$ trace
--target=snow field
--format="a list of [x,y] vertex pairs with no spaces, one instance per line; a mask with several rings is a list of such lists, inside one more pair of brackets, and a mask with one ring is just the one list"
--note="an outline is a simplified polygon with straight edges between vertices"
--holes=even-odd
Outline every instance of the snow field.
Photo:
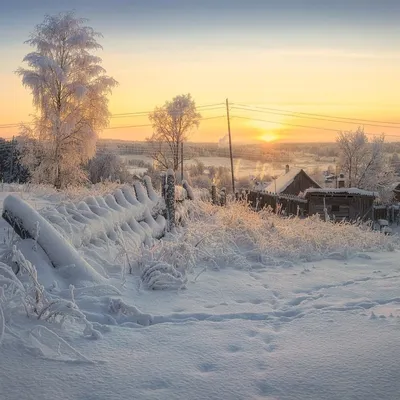
[[[317,219],[282,218],[266,211],[256,214],[241,203],[220,207],[198,200],[180,203],[182,226],[158,240],[147,230],[150,240],[136,247],[134,230],[112,235],[112,225],[93,225],[85,205],[93,212],[97,204],[88,198],[80,206],[65,208],[75,210],[66,218],[77,233],[69,233],[59,218],[51,222],[72,244],[75,239],[80,256],[104,278],[104,283],[75,287],[50,264],[46,255],[33,239],[18,242],[12,254],[18,257],[22,272],[18,274],[22,295],[6,287],[1,302],[4,312],[0,365],[0,393],[6,393],[9,400],[36,398],[52,400],[63,393],[63,399],[265,399],[396,399],[400,390],[397,342],[400,324],[400,277],[398,238],[372,232],[367,225],[326,223]],[[108,211],[118,227],[123,220],[115,216],[115,204],[109,199],[106,207],[94,196],[99,207]],[[41,215],[58,215],[61,204],[54,203],[52,207],[40,211]],[[0,278],[13,278],[8,261],[0,271]],[[151,206],[151,197],[144,192],[135,199]],[[80,233],[87,222],[91,227],[91,235]],[[34,317],[35,306],[41,307],[42,317]],[[35,301],[38,288],[43,294],[40,304]],[[37,282],[32,278],[34,272],[28,262],[36,266]],[[26,318],[26,311],[20,299],[25,299],[30,318]],[[33,202],[41,203],[41,196],[32,195]],[[40,384],[39,376],[46,376],[46,385]],[[88,220],[74,219],[71,215],[85,216]],[[21,375],[26,389],[21,389]]]

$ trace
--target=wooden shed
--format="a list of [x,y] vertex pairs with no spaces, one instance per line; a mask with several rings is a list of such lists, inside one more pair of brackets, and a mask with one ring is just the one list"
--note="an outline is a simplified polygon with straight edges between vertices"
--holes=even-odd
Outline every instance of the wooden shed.
[[308,209],[309,215],[317,214],[324,215],[324,207],[326,207],[328,214],[332,219],[343,220],[355,220],[359,218],[365,220],[373,219],[373,203],[376,196],[374,192],[367,191],[356,188],[344,188],[334,189],[328,188],[326,189],[309,189],[305,191],[304,196],[308,201]]
[[286,169],[284,174],[278,177],[267,186],[264,190],[264,192],[273,193],[281,195],[290,195],[297,196],[304,191],[309,188],[320,188],[320,185],[311,178],[303,169],[297,168],[289,169],[289,166],[287,164]]

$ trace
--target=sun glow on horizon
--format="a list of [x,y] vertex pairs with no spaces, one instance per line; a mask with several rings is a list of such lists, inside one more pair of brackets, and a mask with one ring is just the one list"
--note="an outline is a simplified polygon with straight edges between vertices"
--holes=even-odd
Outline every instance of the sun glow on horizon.
[[265,133],[258,137],[259,140],[266,142],[271,142],[275,141],[279,139],[279,135],[276,135],[278,134],[271,132],[267,132],[269,133]]

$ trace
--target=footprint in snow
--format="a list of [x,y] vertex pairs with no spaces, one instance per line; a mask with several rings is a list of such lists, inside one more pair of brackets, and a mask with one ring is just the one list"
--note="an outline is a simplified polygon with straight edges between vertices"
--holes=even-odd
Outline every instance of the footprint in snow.
[[258,299],[254,299],[249,301],[250,303],[255,305],[264,303],[265,301],[266,300]]
[[206,362],[199,364],[198,367],[199,370],[204,373],[216,371],[218,369],[216,365],[212,363]]
[[265,381],[259,381],[257,384],[258,389],[261,396],[263,396],[270,397],[270,396],[279,394],[279,393],[276,388]]
[[229,345],[228,347],[228,351],[231,352],[237,352],[241,350],[241,347],[237,345],[231,344],[233,345]]
[[264,350],[270,353],[276,350],[277,346],[277,345],[272,343],[267,345],[264,348]]
[[247,333],[248,337],[256,337],[258,334],[259,333],[255,330],[249,330]]

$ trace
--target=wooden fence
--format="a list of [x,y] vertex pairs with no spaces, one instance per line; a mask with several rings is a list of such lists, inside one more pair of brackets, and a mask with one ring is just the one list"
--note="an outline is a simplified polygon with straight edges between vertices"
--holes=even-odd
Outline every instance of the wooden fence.
[[[307,200],[298,196],[288,195],[280,195],[272,193],[266,193],[255,191],[250,191],[248,190],[236,195],[237,200],[246,200],[252,208],[257,211],[269,206],[274,211],[286,215],[290,215],[309,216],[309,205]],[[372,221],[376,222],[379,220],[386,220],[391,224],[400,224],[400,205],[392,204],[390,205],[373,205]]]
[[393,205],[377,205],[373,206],[373,218],[374,222],[378,221],[379,220],[387,220],[390,224],[396,223],[398,226],[400,222],[400,207],[397,205],[391,204]]
[[270,193],[265,193],[254,191],[246,191],[239,195],[238,199],[243,199],[247,200],[252,208],[258,211],[266,207],[269,207],[275,212],[281,213],[285,215],[296,215],[303,216],[308,215],[308,203],[306,199],[297,196],[287,195],[281,195]]

